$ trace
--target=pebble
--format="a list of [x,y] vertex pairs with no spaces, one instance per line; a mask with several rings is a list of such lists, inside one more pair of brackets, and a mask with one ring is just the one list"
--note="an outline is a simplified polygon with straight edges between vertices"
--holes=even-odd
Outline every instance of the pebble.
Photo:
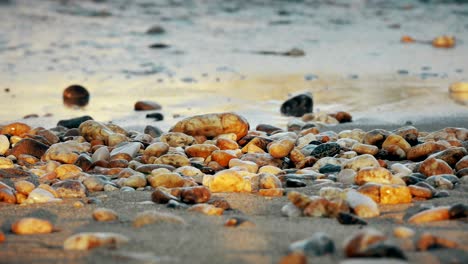
[[215,206],[210,204],[203,203],[201,204],[196,204],[192,206],[188,209],[188,211],[201,213],[206,215],[215,216],[223,215],[224,209],[216,207]]
[[4,157],[0,157],[0,169],[9,169],[14,168],[14,164],[12,160]]
[[374,244],[378,243],[378,242],[386,240],[387,238],[383,233],[373,228],[366,228],[361,230],[354,234],[350,237],[344,242],[344,252],[347,257],[358,257],[362,256],[367,249]]
[[446,174],[453,174],[453,170],[452,169],[445,161],[431,157],[424,160],[425,161],[421,163],[419,170],[419,172],[428,177],[433,175]]
[[339,223],[345,225],[367,225],[367,222],[361,218],[351,213],[343,212],[339,212],[336,218]]
[[173,173],[168,171],[164,169],[155,169],[151,174],[147,176],[147,180],[150,185],[154,188],[161,187],[171,188],[180,187],[184,186],[185,182],[183,178],[177,173]]
[[458,204],[452,205],[449,209],[449,215],[450,219],[454,219],[467,217],[468,215],[468,205],[467,205],[459,203]]
[[162,142],[155,142],[146,147],[146,148],[143,153],[145,156],[152,157],[159,157],[165,154],[169,151],[170,146],[166,143]]
[[81,174],[82,176],[82,169],[79,167],[75,165],[71,164],[62,164],[54,169],[54,173],[55,173],[58,179],[62,180],[73,179],[77,179]]
[[268,153],[274,158],[283,158],[287,156],[291,152],[295,145],[295,141],[289,138],[285,138],[280,140],[272,142],[269,146],[268,149]]
[[[117,188],[112,184],[111,184],[106,176],[100,175],[90,175],[83,180],[83,184],[89,192],[106,191],[112,191],[110,190]],[[110,186],[106,188],[106,186]]]
[[284,195],[284,189],[282,188],[274,188],[270,189],[260,189],[258,192],[259,195],[261,196],[276,197],[280,197]]
[[445,161],[449,166],[454,167],[455,167],[458,161],[465,157],[468,163],[468,152],[464,147],[453,147],[433,154],[429,156],[429,158],[433,158]]
[[259,174],[260,180],[260,189],[269,189],[282,188],[282,185],[279,179],[275,175],[266,173],[261,173],[263,174]]
[[65,141],[67,142],[58,143],[51,146],[48,149],[45,153],[42,159],[46,161],[51,160],[57,161],[63,163],[70,164],[74,164],[79,157],[79,153],[88,152],[91,146],[88,142],[81,143],[74,141]]
[[185,153],[190,157],[201,157],[204,159],[205,159],[212,154],[212,152],[219,149],[217,146],[209,144],[195,144],[185,148]]
[[219,172],[214,175],[211,181],[208,186],[211,192],[242,192],[244,189],[244,181],[242,175],[237,171],[231,169],[225,170]]
[[24,202],[29,203],[40,203],[57,202],[61,202],[62,200],[58,198],[51,192],[42,188],[36,188],[30,192],[26,201]]
[[255,226],[255,224],[247,219],[240,217],[233,217],[229,218],[225,221],[224,226],[229,227],[251,227]]
[[175,200],[171,200],[166,204],[167,208],[175,209],[179,209],[184,210],[189,208],[189,205],[188,205],[184,203],[179,202]]
[[80,85],[72,85],[63,90],[63,101],[65,105],[70,106],[77,106],[81,107],[86,106],[89,102],[90,95],[87,89]]
[[281,258],[279,264],[307,264],[307,257],[302,253],[297,252],[293,252]]
[[190,161],[186,156],[178,154],[165,154],[153,161],[153,164],[160,164],[169,165],[176,168],[190,165]]
[[80,154],[74,164],[75,165],[79,167],[84,171],[86,171],[90,170],[93,165],[92,159],[88,154],[84,153]]
[[304,182],[300,180],[292,179],[286,179],[286,187],[291,188],[298,188],[307,186],[308,185]]
[[410,148],[407,153],[407,159],[413,161],[420,161],[425,159],[431,154],[440,151],[444,150],[447,148],[445,146],[436,142],[425,142],[421,144],[419,144]]
[[197,136],[215,137],[222,134],[233,133],[237,136],[236,141],[247,135],[249,128],[249,124],[244,117],[234,113],[218,113],[216,114],[208,114],[189,117],[180,121],[169,130],[173,132],[182,132],[188,135]]
[[79,126],[80,135],[84,137],[89,143],[94,140],[103,141],[106,145],[110,146],[114,146],[120,143],[128,140],[126,136],[122,134],[113,132],[111,128],[103,124],[103,123],[92,120],[88,120],[84,122]]
[[60,198],[82,198],[87,197],[87,190],[85,186],[79,181],[75,180],[65,180],[53,184],[52,187],[56,190],[59,195]]
[[23,218],[13,223],[11,227],[11,231],[16,234],[19,235],[26,235],[43,234],[47,234],[52,232],[53,230],[53,226],[51,222],[47,220],[36,218],[30,217],[26,217],[28,218]]
[[458,161],[455,166],[456,171],[460,171],[464,169],[467,169],[468,167],[468,155],[465,156]]
[[137,101],[134,106],[134,110],[136,111],[140,111],[157,110],[161,110],[162,108],[162,106],[156,102],[150,101]]
[[21,180],[14,183],[14,184],[16,191],[25,195],[29,195],[35,188],[35,185],[32,183],[28,181],[24,180]]
[[87,250],[99,247],[117,248],[122,244],[127,243],[131,240],[129,238],[120,234],[107,232],[83,232],[71,236],[67,238],[64,242],[63,246],[65,250]]
[[8,138],[5,135],[1,134],[0,137],[0,155],[5,155],[7,151],[8,151],[10,147],[10,143]]
[[155,210],[149,210],[137,214],[134,219],[133,222],[133,226],[137,228],[152,224],[165,223],[169,223],[180,224],[184,225],[186,223],[184,219],[176,215],[169,213],[160,212]]
[[[445,178],[440,175],[436,175],[434,176],[428,177],[425,181],[432,186],[436,188],[445,189],[450,190],[454,188],[454,183],[453,183],[449,180]],[[457,182],[458,184],[458,180],[457,178]]]
[[329,143],[321,144],[314,148],[312,152],[311,151],[310,156],[313,156],[317,158],[330,157],[332,157],[339,153],[341,149],[340,145],[336,143],[333,142]]
[[402,249],[397,246],[390,243],[379,241],[378,242],[370,245],[362,252],[359,255],[359,257],[372,258],[395,258],[399,259],[406,260],[407,258],[402,250]]
[[161,204],[165,204],[172,200],[179,200],[177,197],[171,194],[170,195],[170,191],[164,188],[160,188],[158,187],[152,192],[151,196],[151,200],[156,203]]
[[427,199],[431,199],[433,196],[433,192],[429,189],[419,186],[413,185],[409,185],[408,187],[410,191],[412,196],[419,198]]
[[321,232],[314,233],[310,238],[294,242],[289,247],[289,252],[299,252],[304,254],[307,256],[311,257],[328,255],[332,255],[335,251],[335,245],[332,239],[325,233]]
[[180,200],[185,203],[192,204],[201,203],[205,203],[209,201],[211,197],[211,193],[209,189],[207,187],[203,186],[195,186],[191,187],[187,187],[175,189],[172,189],[171,192],[174,196],[175,192],[179,193],[176,196],[180,197]]
[[41,158],[46,152],[48,150],[49,146],[36,140],[28,138],[25,138],[16,143],[9,153],[9,154],[14,156],[18,158],[20,155],[25,154],[33,156],[37,158]]
[[344,169],[351,169],[355,171],[359,171],[361,168],[370,167],[379,168],[380,166],[379,162],[378,162],[374,156],[368,154],[365,154],[361,155],[351,159],[344,164]]
[[320,167],[319,172],[322,173],[326,174],[333,173],[339,173],[341,170],[341,166],[327,163],[327,164],[323,165],[325,166]]
[[290,217],[298,217],[303,216],[302,210],[297,207],[292,203],[288,203],[281,208],[281,213],[283,216]]
[[94,119],[90,116],[86,115],[84,116],[82,116],[74,118],[69,119],[61,120],[57,123],[57,126],[62,126],[70,129],[73,128],[77,128],[81,125],[80,124],[88,120],[92,120]]
[[415,235],[415,231],[413,229],[406,227],[402,226],[398,226],[393,229],[393,233],[395,237],[400,238],[410,238],[414,236]]
[[339,172],[337,176],[337,181],[344,184],[353,184],[355,183],[355,179],[357,175],[357,173],[355,170],[351,169],[344,169]]
[[21,136],[27,133],[31,130],[31,127],[28,125],[24,123],[20,122],[13,122],[2,127],[0,135],[1,134],[13,136]]
[[119,219],[119,217],[117,213],[114,210],[106,208],[97,208],[93,211],[92,215],[93,219],[97,221],[102,222],[115,221]]
[[371,130],[366,133],[365,134],[363,138],[362,143],[370,145],[373,145],[379,147],[380,149],[383,143],[390,134],[388,131],[381,129],[374,129],[372,130]]
[[108,161],[110,158],[110,154],[109,150],[107,146],[102,146],[95,150],[92,156],[91,157],[94,162],[103,160]]
[[454,241],[434,235],[430,233],[426,232],[421,235],[416,243],[416,248],[420,251],[424,251],[432,249],[443,248],[456,248],[460,245]]
[[372,155],[374,156],[378,154],[379,150],[379,149],[377,146],[365,144],[359,143],[355,143],[351,148],[351,150],[354,151],[359,154],[367,154]]
[[380,212],[377,204],[370,198],[354,190],[349,190],[346,194],[346,199],[345,199],[348,204],[353,210],[356,215],[360,217],[366,218],[370,218],[375,217],[380,215]]
[[146,34],[153,35],[157,35],[165,33],[165,29],[161,26],[159,25],[155,25],[151,27],[146,31]]
[[235,158],[229,160],[229,165],[228,163],[229,168],[237,167],[238,168],[243,168],[252,173],[257,173],[258,169],[259,166],[254,162],[250,161],[246,161]]
[[448,220],[450,217],[449,211],[449,207],[447,206],[440,206],[442,207],[438,207],[431,209],[425,210],[414,215],[408,219],[408,223],[417,224],[431,222]]
[[362,185],[369,182],[375,183],[390,184],[392,181],[392,176],[391,172],[384,168],[380,167],[374,168],[375,167],[372,167],[368,168],[363,168],[359,170],[356,177],[355,178],[355,183],[359,185]]
[[313,112],[313,98],[311,93],[304,93],[292,97],[287,100],[282,104],[280,109],[281,113],[287,116],[289,116],[302,117],[304,114]]

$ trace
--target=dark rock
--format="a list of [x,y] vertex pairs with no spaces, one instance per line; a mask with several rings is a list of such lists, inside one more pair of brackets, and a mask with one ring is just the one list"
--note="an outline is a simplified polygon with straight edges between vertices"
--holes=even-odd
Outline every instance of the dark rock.
[[87,115],[79,117],[69,119],[61,120],[57,123],[57,126],[62,126],[70,129],[73,128],[78,128],[81,124],[82,123],[88,120],[93,120],[93,118],[91,116]]
[[341,166],[337,165],[330,164],[326,164],[320,168],[319,171],[320,173],[324,173],[324,174],[340,172],[341,170]]
[[182,201],[189,204],[202,203],[208,202],[211,197],[211,193],[209,189],[203,186],[196,186],[194,187],[189,187],[181,188],[181,191],[180,196]]
[[162,27],[158,25],[155,25],[151,27],[146,31],[146,34],[153,35],[161,34],[165,33],[165,29]]
[[21,154],[25,154],[33,156],[40,159],[45,152],[46,152],[49,147],[49,146],[36,140],[28,138],[24,138],[17,143],[15,145],[11,150],[9,154],[14,156],[18,158]]
[[163,133],[163,132],[160,128],[149,125],[147,125],[144,130],[144,133],[149,135],[153,137],[154,138],[160,137]]
[[[65,139],[63,138],[68,138],[73,137],[80,136],[80,132],[78,128],[71,128],[73,129],[69,129],[65,132],[63,134],[62,138]],[[61,141],[66,141],[64,140],[63,140]]]
[[304,187],[308,185],[304,182],[300,180],[292,179],[286,179],[286,187],[291,188],[293,188]]
[[440,190],[442,191],[437,191],[433,196],[433,198],[443,198],[448,197],[450,196],[449,192],[445,190]]
[[0,181],[1,181],[11,187],[14,188],[14,182],[22,180],[25,180],[31,182],[37,186],[38,185],[39,185],[38,177],[35,175],[27,171],[21,170],[23,169],[13,168],[8,168],[6,169],[0,169]]
[[282,104],[281,109],[281,113],[287,116],[291,116],[300,117],[307,113],[312,113],[313,111],[313,99],[312,94],[308,93],[303,93],[305,94],[300,94],[293,97],[287,100]]
[[359,255],[359,257],[374,258],[394,258],[406,260],[407,259],[404,253],[400,248],[395,245],[383,242],[379,242],[371,245]]
[[363,142],[365,144],[374,145],[380,148],[382,147],[382,144],[385,140],[390,134],[388,131],[381,129],[375,129],[368,132],[364,135]]
[[335,246],[333,240],[326,234],[322,232],[319,232],[314,234],[311,238],[295,242],[290,245],[289,251],[294,252],[303,252],[305,255],[310,257],[321,256],[329,254],[333,254],[335,251]]
[[189,208],[189,206],[183,203],[181,203],[175,200],[171,200],[166,204],[167,208],[176,209],[185,209]]
[[429,156],[429,158],[431,157],[445,161],[445,162],[453,168],[457,162],[465,156],[468,155],[468,153],[466,149],[462,147],[457,147],[455,148],[450,148],[433,154]]
[[416,243],[416,246],[419,251],[432,250],[432,249],[445,248],[455,248],[459,246],[456,242],[431,234],[427,232],[421,235],[419,239]]
[[217,198],[213,198],[207,203],[219,208],[221,208],[225,210],[230,210],[231,208],[231,207],[228,201],[227,202],[224,198],[216,197]]
[[81,168],[85,172],[91,169],[93,164],[92,159],[88,154],[84,153],[81,153],[73,165],[75,165]]
[[457,177],[460,178],[465,177],[463,176],[468,176],[468,168],[464,168],[464,169],[459,170],[456,174]]
[[340,224],[347,225],[367,225],[367,222],[358,216],[351,213],[341,212],[339,212],[336,218]]
[[176,197],[167,192],[164,191],[159,188],[157,188],[152,192],[151,196],[151,200],[156,203],[161,204],[165,204],[172,200],[174,200],[178,201],[179,199]]
[[418,140],[419,131],[413,126],[404,126],[393,131],[393,133],[394,133],[404,138],[411,146],[415,146],[416,145],[419,143]]
[[449,208],[449,215],[451,219],[461,218],[468,217],[468,205],[463,204],[459,203],[454,205]]
[[86,88],[83,87],[79,85],[71,85],[64,90],[63,95],[63,101],[65,105],[70,106],[77,106],[81,107],[86,106],[89,102],[90,95]]
[[332,157],[340,152],[340,148],[341,149],[339,144],[332,142],[331,143],[327,143],[319,145],[316,147],[314,149],[311,153],[310,156],[313,156],[319,159],[325,157]]
[[265,124],[258,124],[256,128],[257,131],[262,131],[267,133],[268,134],[272,134],[274,132],[283,131],[282,129],[271,125]]
[[161,43],[153,43],[155,44],[151,44],[149,47],[149,48],[154,49],[165,49],[171,47],[167,44]]
[[155,102],[149,101],[137,101],[134,106],[134,110],[137,111],[157,110],[161,110],[162,108],[163,107],[159,104]]
[[164,120],[164,116],[160,113],[149,113],[151,114],[147,114],[146,117],[147,118],[151,118],[156,120],[154,121],[160,121]]
[[407,184],[405,185],[413,185],[418,183],[419,182],[424,181],[424,180],[417,177],[415,177],[410,175],[408,176],[404,176],[400,178]]

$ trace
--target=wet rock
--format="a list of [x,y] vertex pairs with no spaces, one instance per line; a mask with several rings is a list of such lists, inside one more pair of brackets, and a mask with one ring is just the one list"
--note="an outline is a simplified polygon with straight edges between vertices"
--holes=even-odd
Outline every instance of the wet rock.
[[93,211],[92,215],[93,219],[97,221],[102,222],[115,221],[119,219],[119,217],[117,213],[114,210],[105,208],[97,208]]
[[340,224],[347,225],[367,225],[367,222],[358,216],[351,213],[343,212],[339,212],[336,218]]
[[14,156],[18,158],[21,154],[25,154],[33,156],[37,158],[41,158],[47,150],[49,146],[38,141],[33,139],[28,138],[24,138],[14,145],[9,154]]
[[185,153],[190,157],[201,157],[205,159],[212,154],[212,152],[219,149],[217,146],[209,144],[195,144],[185,148]]
[[368,154],[364,154],[351,159],[347,162],[344,165],[344,169],[351,169],[355,171],[359,171],[361,168],[368,167],[379,168],[380,166],[379,162],[376,160],[374,156]]
[[224,226],[229,227],[251,227],[256,225],[252,222],[244,218],[240,217],[231,217],[225,221]]
[[110,155],[109,148],[106,146],[102,146],[95,150],[92,156],[91,157],[93,162],[104,160],[102,161],[107,161],[110,159]]
[[332,239],[325,233],[321,232],[317,232],[309,238],[304,240],[293,242],[289,247],[289,252],[299,252],[303,253],[307,256],[311,257],[328,255],[328,254],[332,255],[335,251],[335,245]]
[[79,157],[79,153],[88,152],[90,149],[90,144],[86,142],[80,143],[73,141],[68,141],[66,142],[58,143],[51,146],[49,148],[44,155],[42,159],[46,161],[50,160],[54,160],[63,163],[70,164],[74,164]]
[[419,198],[427,199],[431,199],[433,195],[433,192],[429,189],[419,186],[413,185],[409,185],[408,187],[410,191],[412,196]]
[[263,174],[259,174],[260,180],[260,189],[270,189],[281,188],[282,186],[282,185],[279,179],[275,175],[266,173],[261,173]]
[[344,246],[345,255],[348,257],[358,257],[362,256],[367,249],[374,244],[386,240],[387,238],[383,233],[375,229],[371,228],[367,228],[357,232],[345,241]]
[[417,224],[431,222],[448,220],[450,217],[449,211],[449,207],[447,206],[440,206],[442,207],[438,207],[420,212],[414,215],[408,219],[408,223]]
[[395,237],[400,238],[410,238],[414,236],[415,235],[415,231],[413,229],[406,227],[402,226],[398,226],[393,229],[393,233]]
[[455,168],[457,171],[458,172],[464,169],[467,169],[468,167],[468,155],[466,155],[466,156],[462,158],[456,163]]
[[412,126],[406,126],[397,129],[393,131],[393,133],[402,137],[412,146],[416,145],[418,143],[418,139],[419,133],[418,129]]
[[181,188],[179,189],[180,195],[179,196],[182,202],[190,204],[201,203],[205,203],[209,201],[211,197],[211,193],[209,189],[203,186],[193,186],[195,187],[189,187]]
[[388,131],[381,129],[375,129],[366,133],[363,138],[363,142],[362,143],[370,145],[373,145],[378,147],[381,148],[383,143],[390,134]]
[[406,186],[392,185],[382,185],[380,188],[380,203],[383,204],[396,204],[411,203],[412,201],[412,197],[410,189]]
[[237,158],[237,156],[232,151],[228,150],[215,150],[211,155],[211,159],[216,162],[222,167],[228,167],[229,164],[231,160]]
[[268,150],[269,154],[274,158],[282,158],[287,156],[295,146],[295,141],[291,139],[287,138],[285,138],[274,142],[269,145]]
[[429,158],[428,158],[420,165],[419,172],[428,177],[429,176],[443,174],[453,174],[453,170],[452,169],[445,161],[439,159],[431,158],[433,157]]
[[412,147],[408,150],[407,155],[407,159],[408,159],[412,161],[418,161],[423,160],[428,156],[433,153],[444,150],[447,148],[445,146],[436,142],[426,142]]
[[183,178],[177,173],[168,172],[167,170],[163,169],[157,169],[150,173],[152,174],[147,176],[147,179],[150,184],[153,188],[162,187],[170,188],[181,187],[183,186],[185,182]]
[[302,210],[297,207],[292,203],[288,203],[281,208],[281,213],[283,216],[292,217],[299,217],[303,215],[302,212]]
[[116,133],[109,127],[99,122],[92,120],[88,120],[84,122],[79,126],[80,135],[84,137],[88,142],[95,140],[103,141],[106,145],[110,146],[114,146],[120,143],[128,140],[126,136],[122,134]]
[[372,155],[374,156],[378,154],[379,150],[379,148],[373,145],[364,144],[358,143],[355,144],[354,143],[351,149],[353,151],[354,151],[359,154],[367,154]]
[[146,148],[144,151],[144,155],[150,157],[154,156],[155,157],[159,157],[167,153],[169,149],[170,146],[166,143],[162,142],[155,142],[157,143],[153,143],[146,147]]
[[273,158],[270,154],[266,153],[247,153],[243,155],[242,154],[241,160],[247,161],[251,161],[255,163],[260,167],[269,165],[281,168],[283,164],[283,162],[281,159],[277,159]]
[[70,129],[73,128],[78,128],[81,124],[82,123],[88,120],[92,120],[94,119],[90,116],[86,115],[84,116],[82,116],[74,118],[69,119],[61,120],[57,123],[57,126],[62,126]]
[[291,188],[298,188],[307,186],[308,185],[304,182],[300,180],[292,179],[286,179],[286,187]]
[[86,106],[89,102],[90,95],[87,89],[82,86],[78,85],[72,85],[68,87],[63,91],[63,101],[65,105],[70,106],[77,106],[81,107]]
[[142,188],[146,186],[147,185],[147,181],[144,175],[139,173],[132,175],[131,176],[127,178],[123,178],[119,179],[118,184],[122,185],[120,186],[125,186],[135,188]]
[[59,194],[60,198],[83,198],[87,196],[87,190],[85,186],[80,182],[75,180],[66,180],[55,183],[52,186],[57,192]]
[[288,99],[282,105],[280,109],[281,113],[287,116],[289,116],[302,117],[304,114],[313,112],[313,98],[311,93],[303,93],[305,94],[300,94]]
[[216,145],[219,149],[224,150],[232,150],[239,149],[239,146],[237,142],[231,139],[223,138],[218,138],[216,141]]
[[468,153],[466,149],[462,147],[457,147],[455,148],[450,148],[433,154],[429,156],[429,158],[433,158],[445,161],[449,166],[454,167],[457,163],[460,160],[465,157],[466,161],[467,159],[467,165],[468,163]]
[[218,216],[223,214],[224,210],[225,209],[219,208],[218,208],[210,204],[198,204],[191,206],[188,210],[188,211],[201,213],[204,214],[209,215],[213,215]]
[[31,130],[31,127],[28,125],[24,123],[20,122],[13,122],[2,127],[0,134],[8,135],[13,136],[22,136],[27,133]]
[[310,154],[310,156],[313,156],[317,158],[330,157],[332,157],[340,152],[341,148],[339,144],[332,142],[333,143],[329,143],[321,144],[314,148],[314,149]]
[[350,208],[352,208],[355,214],[360,217],[367,218],[375,217],[381,214],[378,207],[376,203],[370,198],[354,190],[349,190],[346,194],[346,199],[345,199],[348,204]]
[[170,213],[159,212],[155,210],[148,210],[150,211],[145,211],[137,214],[134,220],[133,221],[133,226],[137,228],[138,228],[151,224],[166,223],[170,223],[182,225],[186,224],[185,220],[180,217]]
[[450,219],[454,219],[468,217],[468,205],[467,205],[459,203],[458,204],[452,205],[449,209],[449,215]]
[[355,179],[355,183],[359,185],[362,185],[368,182],[387,184],[390,184],[392,181],[392,176],[391,172],[384,168],[380,167],[374,168],[375,167],[371,167],[369,168],[363,168],[359,170]]
[[457,170],[456,176],[461,179],[465,178],[465,182],[467,178],[468,180],[468,178],[465,177],[468,176],[468,168],[463,168],[465,169],[462,169],[458,171]]
[[16,234],[19,235],[26,235],[43,234],[47,234],[52,232],[53,230],[53,226],[51,222],[47,220],[36,218],[30,217],[26,217],[28,218],[23,218],[13,223],[11,227],[11,231]]
[[3,135],[0,135],[0,155],[5,155],[8,150],[9,150],[10,146],[10,142],[7,136]]
[[151,101],[137,101],[134,106],[134,110],[136,111],[140,111],[157,110],[161,110],[162,108],[163,107],[159,104],[155,102]]
[[445,238],[439,237],[427,232],[424,232],[420,237],[416,243],[416,247],[419,251],[423,251],[432,249],[443,248],[456,248],[459,246],[456,242]]
[[170,194],[169,190],[165,190],[164,188],[157,188],[152,192],[151,196],[151,200],[156,203],[161,204],[165,204],[172,200],[179,200],[178,197],[174,196],[175,195]]
[[282,129],[272,125],[266,124],[258,124],[255,130],[260,131],[266,132],[268,134],[272,134],[274,132],[279,132],[283,131]]
[[65,250],[87,250],[99,247],[117,248],[122,244],[127,243],[131,240],[125,236],[116,233],[98,232],[90,233],[92,232],[82,232],[84,233],[79,233],[71,236],[66,239],[63,246]]
[[193,116],[180,121],[176,125],[169,130],[175,132],[182,132],[186,134],[194,136],[198,136],[215,137],[222,134],[232,133],[236,134],[238,140],[247,135],[249,128],[249,123],[241,116],[234,113],[220,113],[216,114],[209,114]]

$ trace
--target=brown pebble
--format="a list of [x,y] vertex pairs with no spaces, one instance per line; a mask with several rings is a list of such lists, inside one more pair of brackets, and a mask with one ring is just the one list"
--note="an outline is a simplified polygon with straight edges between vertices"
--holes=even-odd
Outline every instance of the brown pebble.
[[157,188],[152,192],[151,196],[151,200],[156,203],[161,204],[165,204],[169,202],[171,200],[179,200],[178,198],[172,195],[167,191],[163,190],[163,188]]
[[423,174],[428,177],[430,176],[444,174],[453,174],[453,170],[452,169],[445,161],[438,159],[437,159],[430,157],[425,160],[425,161],[421,163],[419,170],[419,172]]
[[1,131],[1,134],[7,134],[13,136],[21,136],[24,134],[28,133],[31,129],[32,128],[28,125],[24,123],[18,122],[13,122],[15,123],[11,123],[4,126],[3,127]]
[[307,258],[303,253],[299,252],[293,252],[286,256],[282,257],[279,263],[280,264],[307,264]]
[[40,219],[38,218],[29,217],[27,218],[23,218],[13,223],[11,227],[12,232],[19,235],[45,234],[50,233],[53,231],[53,226],[51,222],[47,220]]
[[229,227],[242,227],[255,226],[255,224],[248,220],[244,218],[238,217],[231,217],[225,221],[224,226]]
[[216,207],[221,208],[225,210],[230,210],[231,208],[231,206],[228,201],[227,202],[224,198],[216,197],[218,198],[214,198],[209,201],[208,204],[210,204]]
[[24,138],[17,143],[15,145],[10,151],[9,155],[13,155],[18,158],[21,154],[27,154],[33,156],[37,158],[41,158],[47,150],[50,147],[38,141],[33,139],[28,138]]
[[155,102],[149,101],[137,101],[134,106],[134,110],[137,111],[157,110],[161,110],[162,108],[163,107],[159,104]]
[[114,210],[105,208],[97,208],[93,211],[92,215],[94,220],[101,222],[114,221],[119,219],[117,218],[119,218],[117,214]]
[[411,223],[415,224],[431,222],[448,220],[450,218],[449,213],[449,207],[447,206],[440,206],[442,207],[438,207],[420,212],[414,215],[408,219],[408,222]]
[[260,189],[258,193],[259,193],[259,195],[263,196],[276,197],[280,197],[284,195],[284,189],[282,188],[275,188],[273,189]]
[[431,190],[420,186],[413,185],[409,185],[408,187],[410,191],[412,196],[419,198],[430,199],[432,198],[433,194]]
[[344,244],[344,249],[346,257],[359,257],[365,252],[367,248],[376,243],[380,241],[386,240],[387,238],[383,233],[375,229],[371,228],[366,228],[359,231],[346,240]]
[[457,248],[458,244],[455,242],[448,239],[442,238],[431,234],[427,232],[424,232],[420,237],[416,244],[418,250],[423,251],[436,248]]
[[63,91],[63,101],[65,105],[70,106],[81,106],[79,107],[85,106],[88,104],[90,95],[86,88],[82,86],[78,85],[72,85],[68,87]]

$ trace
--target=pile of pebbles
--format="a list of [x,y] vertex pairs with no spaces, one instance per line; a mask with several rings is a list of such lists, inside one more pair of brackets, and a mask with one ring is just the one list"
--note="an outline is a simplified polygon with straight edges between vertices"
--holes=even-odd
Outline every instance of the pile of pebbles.
[[[177,122],[167,133],[148,125],[143,132],[129,131],[113,123],[102,124],[88,116],[60,121],[55,128],[33,128],[24,123],[16,122],[1,126],[0,145],[0,202],[21,205],[58,202],[70,198],[86,199],[91,192],[110,191],[149,191],[153,203],[165,204],[170,208],[184,209],[209,215],[221,215],[231,207],[228,202],[219,198],[213,199],[212,193],[239,192],[271,197],[287,196],[289,202],[280,210],[286,217],[335,217],[340,224],[367,225],[366,218],[379,217],[381,205],[407,204],[412,202],[449,196],[451,190],[462,184],[468,184],[468,128],[447,128],[433,132],[423,132],[412,126],[407,126],[391,131],[380,129],[365,131],[360,129],[346,130],[340,132],[320,131],[318,122],[335,123],[351,121],[351,115],[343,112],[333,114],[319,113],[305,113],[301,118],[291,120],[286,129],[260,123],[253,131],[246,119],[235,113],[221,113],[192,116]],[[369,227],[356,234],[345,247],[345,255],[349,257],[388,257],[405,258],[404,254],[397,246],[386,243],[386,235]],[[294,243],[284,261],[299,261],[309,255],[333,254],[335,246],[328,236],[318,233],[308,240]],[[117,233],[76,233],[64,242],[64,249],[87,249],[103,245],[126,243],[128,238]],[[406,221],[411,224],[462,218],[466,217],[468,212],[466,203],[451,206],[421,209]],[[55,229],[46,219],[24,218],[12,224],[12,232],[16,234],[50,233]],[[184,219],[171,214],[147,210],[134,218],[135,227],[162,221],[184,224]],[[449,241],[424,233],[416,243],[421,250],[436,246],[458,247],[456,242]],[[92,217],[98,221],[115,221],[119,216],[110,209],[97,208]],[[233,218],[226,221],[226,227],[252,224],[247,219]],[[317,196],[310,196],[301,192],[301,188],[312,185],[320,189]],[[411,236],[413,231],[403,226],[394,231],[399,236]],[[6,238],[0,231],[0,242]],[[75,206],[85,206],[79,200]]]

